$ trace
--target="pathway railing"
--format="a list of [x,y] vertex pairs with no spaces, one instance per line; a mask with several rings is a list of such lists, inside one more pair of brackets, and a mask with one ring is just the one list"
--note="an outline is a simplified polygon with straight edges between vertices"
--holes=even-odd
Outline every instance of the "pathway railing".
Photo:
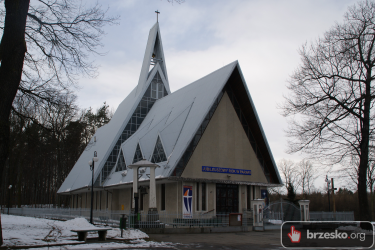
[[[141,211],[138,216],[138,224],[136,221],[136,215],[130,211],[118,210],[93,210],[93,219],[95,224],[104,224],[114,226],[119,226],[120,219],[123,215],[126,219],[126,226],[132,228],[181,228],[204,227],[229,227],[229,214],[198,213],[193,214],[191,218],[185,218],[181,213],[168,213],[164,211],[159,211],[158,214],[150,214],[146,211]],[[81,217],[85,218],[89,221],[90,213],[90,209],[55,208],[10,208],[9,213],[13,215],[17,215],[41,218],[55,219],[68,220]],[[242,213],[242,226],[244,227],[251,226],[248,213]],[[2,213],[7,213],[7,209],[3,209]],[[236,220],[241,218],[239,217],[235,217]]]
[[310,220],[313,221],[353,221],[355,220],[354,215],[354,211],[344,212],[326,212],[322,211],[316,212],[311,212],[310,210]]

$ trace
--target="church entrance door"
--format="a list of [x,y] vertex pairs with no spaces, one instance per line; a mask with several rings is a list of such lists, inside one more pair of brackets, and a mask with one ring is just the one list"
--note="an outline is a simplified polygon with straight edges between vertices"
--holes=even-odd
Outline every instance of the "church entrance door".
[[238,213],[238,185],[224,184],[216,184],[216,212],[217,214]]

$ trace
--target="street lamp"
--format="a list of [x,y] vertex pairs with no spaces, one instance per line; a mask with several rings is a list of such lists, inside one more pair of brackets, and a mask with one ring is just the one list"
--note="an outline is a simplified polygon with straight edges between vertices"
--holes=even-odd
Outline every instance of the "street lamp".
[[10,201],[10,191],[12,187],[12,185],[9,185],[8,190],[9,188],[8,197],[8,215],[9,215]]
[[325,182],[327,182],[327,191],[328,199],[329,211],[330,213],[330,187],[331,181],[329,180],[327,174],[326,177]]
[[97,156],[97,152],[95,150],[93,159],[89,161],[90,170],[92,171],[92,178],[91,195],[91,204],[90,219],[90,223],[93,224],[93,201],[94,193],[93,195],[94,181],[94,162],[97,162],[99,160]]

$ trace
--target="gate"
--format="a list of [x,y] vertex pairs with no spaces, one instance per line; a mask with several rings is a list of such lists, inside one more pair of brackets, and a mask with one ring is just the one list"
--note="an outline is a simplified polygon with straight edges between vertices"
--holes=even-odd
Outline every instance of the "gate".
[[299,207],[288,201],[286,201],[280,200],[282,201],[271,202],[263,211],[263,218],[265,222],[269,221],[270,220],[293,221],[300,221],[301,219],[300,211]]

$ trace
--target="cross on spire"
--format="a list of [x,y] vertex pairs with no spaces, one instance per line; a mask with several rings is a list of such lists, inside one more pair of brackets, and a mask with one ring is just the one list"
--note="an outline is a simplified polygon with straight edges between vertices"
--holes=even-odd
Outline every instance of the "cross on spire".
[[157,23],[158,21],[158,16],[160,13],[158,10],[154,12],[157,14]]

